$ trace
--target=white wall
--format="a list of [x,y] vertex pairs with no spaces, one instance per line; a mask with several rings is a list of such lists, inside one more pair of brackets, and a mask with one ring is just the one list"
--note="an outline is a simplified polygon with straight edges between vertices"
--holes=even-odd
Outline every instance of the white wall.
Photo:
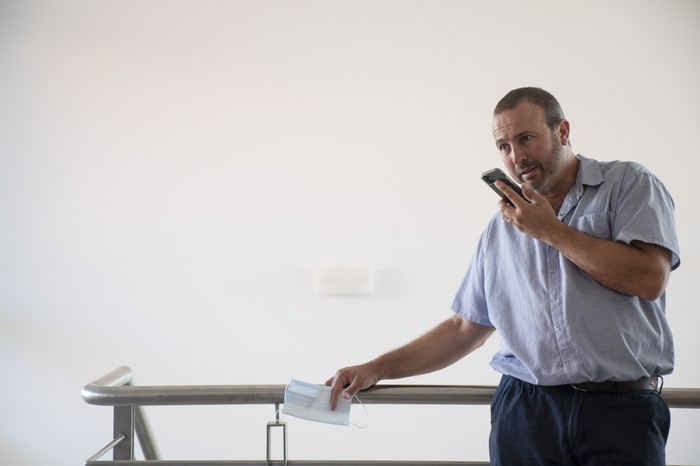
[[[3,465],[78,465],[110,439],[111,409],[84,404],[80,387],[121,364],[133,367],[139,384],[286,384],[290,378],[322,382],[340,366],[357,363],[411,339],[450,315],[449,306],[483,226],[496,209],[496,198],[477,178],[482,171],[501,164],[490,135],[491,109],[507,90],[524,85],[544,86],[558,96],[572,124],[574,150],[599,159],[635,159],[659,175],[675,196],[683,262],[668,286],[668,314],[675,331],[678,370],[666,379],[666,386],[700,387],[697,288],[700,263],[695,195],[700,69],[700,3],[693,1],[486,2],[426,1],[69,1],[4,0],[0,6],[0,442]],[[428,408],[370,406],[367,430],[327,427],[290,419],[290,458],[487,459],[488,407]],[[273,417],[270,407],[149,408],[148,412],[164,457],[169,459],[264,458],[265,423]],[[315,293],[313,269],[322,264],[370,264],[378,271],[375,295],[342,299]],[[495,337],[485,348],[447,370],[404,382],[455,384],[497,384],[498,376],[487,365],[498,344]],[[700,464],[696,438],[700,412],[676,409],[668,452],[669,463]]]

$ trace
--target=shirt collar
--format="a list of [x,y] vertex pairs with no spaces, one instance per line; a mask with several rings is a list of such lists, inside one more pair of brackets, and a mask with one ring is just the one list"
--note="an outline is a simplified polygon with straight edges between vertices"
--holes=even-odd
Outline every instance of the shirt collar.
[[600,165],[597,160],[589,159],[579,154],[575,156],[579,159],[579,165],[575,183],[572,187],[558,212],[558,217],[562,219],[576,206],[583,195],[586,186],[596,186],[600,184],[604,181]]
[[576,182],[577,188],[581,188],[584,186],[595,186],[600,184],[604,181],[602,172],[599,164],[597,160],[590,159],[579,154],[577,157],[580,162]]

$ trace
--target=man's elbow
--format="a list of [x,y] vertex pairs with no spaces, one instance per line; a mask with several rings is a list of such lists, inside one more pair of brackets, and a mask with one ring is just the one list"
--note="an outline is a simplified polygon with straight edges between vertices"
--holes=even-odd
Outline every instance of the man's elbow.
[[639,271],[641,275],[637,279],[638,287],[638,292],[636,295],[646,300],[653,301],[661,297],[665,291],[670,276],[672,255],[671,251],[661,246],[639,242],[633,242],[632,245],[645,253],[644,264]]
[[652,301],[659,299],[665,292],[668,281],[669,273],[660,273],[648,279],[640,289],[638,296],[645,300]]
[[663,293],[663,289],[661,292],[655,291],[657,292],[641,293],[640,292],[639,297],[645,300],[650,301],[654,301],[660,297],[661,297]]

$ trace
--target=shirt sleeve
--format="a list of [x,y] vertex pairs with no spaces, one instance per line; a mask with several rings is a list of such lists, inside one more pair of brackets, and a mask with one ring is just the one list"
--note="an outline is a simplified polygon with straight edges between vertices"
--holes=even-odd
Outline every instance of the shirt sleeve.
[[672,254],[672,271],[680,265],[680,256],[674,214],[674,202],[670,194],[663,184],[659,179],[640,164],[630,163],[624,173],[612,228],[612,236],[614,240],[629,244],[635,240],[658,245],[668,249]]
[[452,304],[452,310],[464,318],[481,325],[488,326],[493,326],[489,318],[487,301],[484,284],[485,283],[483,271],[484,256],[484,250],[486,246],[486,232],[484,232],[480,238],[477,247],[467,271],[460,285]]

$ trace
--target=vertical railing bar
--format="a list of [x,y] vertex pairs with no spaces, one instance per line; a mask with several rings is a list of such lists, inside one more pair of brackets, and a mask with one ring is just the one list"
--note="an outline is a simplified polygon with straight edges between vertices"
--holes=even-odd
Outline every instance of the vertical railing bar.
[[115,437],[121,434],[126,438],[116,446],[113,451],[113,460],[134,460],[134,438],[135,422],[134,417],[135,407],[131,405],[128,406],[115,406],[114,411],[114,435]]
[[135,406],[135,432],[143,453],[146,460],[158,460],[160,456],[152,434],[152,431],[144,410],[142,406]]
[[288,451],[287,428],[287,422],[281,422],[279,418],[279,403],[274,403],[275,407],[275,422],[268,422],[266,435],[267,439],[266,456],[266,466],[270,466],[275,463],[271,460],[272,448],[272,427],[282,427],[283,443],[283,466],[288,466]]

